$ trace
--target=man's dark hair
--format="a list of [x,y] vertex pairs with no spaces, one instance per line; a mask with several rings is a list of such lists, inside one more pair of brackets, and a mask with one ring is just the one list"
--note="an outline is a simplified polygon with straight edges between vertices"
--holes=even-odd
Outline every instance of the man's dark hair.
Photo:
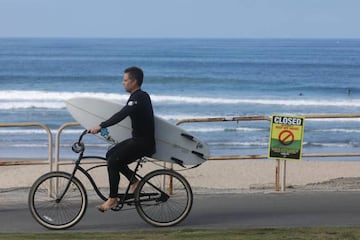
[[124,70],[124,73],[128,73],[129,78],[132,80],[137,80],[139,86],[141,86],[143,82],[144,75],[142,69],[141,69],[137,67],[133,66],[134,67],[130,67]]

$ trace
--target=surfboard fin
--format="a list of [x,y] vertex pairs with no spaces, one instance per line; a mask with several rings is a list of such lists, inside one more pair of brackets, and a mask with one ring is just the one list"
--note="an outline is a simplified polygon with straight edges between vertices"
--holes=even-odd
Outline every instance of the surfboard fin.
[[205,155],[201,153],[196,151],[192,151],[192,153],[201,158],[205,160],[208,160],[203,156]]
[[188,139],[189,140],[194,141],[194,137],[191,135],[185,133],[181,133],[181,137],[182,136]]
[[174,157],[170,157],[172,158],[170,159],[179,165],[185,168],[185,167],[182,160],[179,159]]

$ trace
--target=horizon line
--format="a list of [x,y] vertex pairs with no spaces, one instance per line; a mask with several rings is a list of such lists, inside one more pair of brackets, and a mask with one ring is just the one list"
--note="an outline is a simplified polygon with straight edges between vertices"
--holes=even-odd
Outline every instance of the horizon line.
[[131,39],[140,40],[197,40],[203,40],[201,39],[208,40],[360,40],[360,37],[106,37],[102,37],[98,36],[98,37],[92,36],[94,37],[86,36],[82,37],[78,36],[36,36],[38,37],[32,36],[0,36],[0,39],[95,39],[116,39],[133,40]]

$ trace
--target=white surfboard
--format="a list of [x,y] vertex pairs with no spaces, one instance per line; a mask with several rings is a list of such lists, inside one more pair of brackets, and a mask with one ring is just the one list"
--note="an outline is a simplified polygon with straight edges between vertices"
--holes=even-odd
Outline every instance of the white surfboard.
[[[155,129],[156,151],[152,158],[168,162],[176,163],[183,166],[188,165],[197,165],[202,163],[208,159],[209,153],[207,144],[192,135],[181,128],[174,125],[156,116],[155,117]],[[113,102],[95,98],[90,98],[81,97],[77,98],[73,98],[66,101],[66,107],[75,120],[81,124],[86,129],[93,127],[110,118],[115,113],[119,111],[123,106],[123,105]],[[121,122],[106,129],[102,129],[101,133],[96,134],[111,144],[120,142],[131,137],[132,128],[130,118],[128,117]]]

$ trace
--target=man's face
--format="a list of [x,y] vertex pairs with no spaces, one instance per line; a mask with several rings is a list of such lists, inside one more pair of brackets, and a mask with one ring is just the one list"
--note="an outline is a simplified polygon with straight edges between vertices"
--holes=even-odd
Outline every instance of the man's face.
[[132,80],[129,78],[129,74],[127,73],[125,73],[123,77],[123,81],[122,81],[124,89],[128,92],[131,93],[138,88],[137,82],[136,80]]

